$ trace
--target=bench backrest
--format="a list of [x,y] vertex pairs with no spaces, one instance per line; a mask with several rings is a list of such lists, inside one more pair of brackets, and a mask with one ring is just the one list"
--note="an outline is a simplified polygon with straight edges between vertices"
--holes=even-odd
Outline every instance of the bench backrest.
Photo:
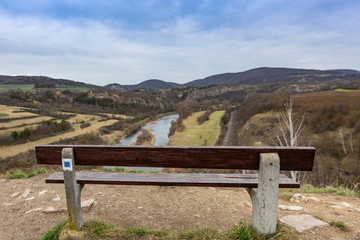
[[245,147],[239,146],[223,147],[169,147],[136,146],[126,147],[121,146],[81,145],[46,145],[42,146],[36,146],[36,153],[38,164],[51,164],[62,165],[61,153],[63,148],[73,148],[75,165],[110,166],[154,167],[171,168],[196,168],[219,169],[248,169],[255,170],[259,169],[259,159],[260,153],[270,153],[277,152],[280,158],[280,170],[311,171],[313,167],[315,148],[311,147]]

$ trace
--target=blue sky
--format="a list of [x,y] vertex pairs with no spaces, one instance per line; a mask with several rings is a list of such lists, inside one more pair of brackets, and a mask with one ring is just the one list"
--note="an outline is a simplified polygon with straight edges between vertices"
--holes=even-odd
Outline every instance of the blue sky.
[[0,74],[13,75],[44,75],[52,77],[70,79],[100,85],[112,83],[127,84],[135,84],[145,80],[154,78],[169,81],[183,83],[215,74],[227,72],[237,72],[264,66],[321,69],[347,68],[360,69],[360,1],[356,0],[184,0],[97,0],[0,0]]

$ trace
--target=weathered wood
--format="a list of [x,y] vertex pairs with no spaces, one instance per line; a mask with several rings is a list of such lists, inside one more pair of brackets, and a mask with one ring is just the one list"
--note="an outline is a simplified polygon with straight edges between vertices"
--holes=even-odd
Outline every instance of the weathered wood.
[[[93,172],[76,172],[77,184],[102,184],[125,185],[143,185],[166,186],[188,186],[211,187],[243,187],[258,188],[258,174],[184,174],[152,173],[148,174],[144,173],[115,173]],[[300,188],[299,184],[281,173],[279,187],[282,188]],[[60,172],[55,172],[46,179],[46,183],[63,183],[64,181],[63,174]]]
[[36,153],[38,164],[52,164],[61,165],[61,152],[63,148],[73,148],[76,165],[111,166],[164,167],[179,168],[238,169],[259,169],[259,161],[260,153],[270,153],[277,152],[280,158],[280,166],[281,170],[312,171],[315,152],[314,147],[222,147],[142,147],[134,146],[130,147],[114,146],[84,146],[76,145],[72,146],[66,145],[48,146],[36,146]]
[[66,170],[63,165],[64,172],[63,170],[63,177],[65,184],[65,188],[67,205],[69,224],[70,230],[80,231],[83,224],[83,220],[81,208],[81,190],[83,186],[79,186],[76,181],[76,175],[74,161],[73,152],[73,148],[64,148],[62,151],[62,159],[68,159],[71,167],[72,165],[72,170]]
[[281,177],[279,177],[280,167],[280,161],[279,157],[277,153],[264,153],[260,155],[259,181],[257,193],[253,188],[246,188],[251,198],[252,202],[252,219],[255,230],[261,233],[265,234],[274,233],[276,232],[277,218],[277,207],[278,197],[279,179],[281,182]]

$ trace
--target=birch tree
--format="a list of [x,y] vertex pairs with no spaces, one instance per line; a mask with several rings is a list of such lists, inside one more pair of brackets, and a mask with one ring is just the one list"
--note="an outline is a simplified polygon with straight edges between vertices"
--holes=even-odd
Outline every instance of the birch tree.
[[[284,110],[277,114],[278,122],[278,126],[280,134],[276,136],[277,141],[280,146],[289,146],[294,147],[298,146],[300,134],[304,128],[303,124],[305,117],[304,113],[300,118],[294,116],[294,100],[291,96],[288,101],[284,105]],[[291,177],[295,182],[297,179],[298,171],[291,171]]]

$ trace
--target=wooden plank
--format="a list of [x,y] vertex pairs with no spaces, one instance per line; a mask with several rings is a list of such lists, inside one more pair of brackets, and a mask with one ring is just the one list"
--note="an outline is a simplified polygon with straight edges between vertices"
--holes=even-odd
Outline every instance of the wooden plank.
[[[149,174],[143,173],[115,173],[93,172],[76,172],[77,184],[100,184],[123,185],[143,185],[166,186],[190,186],[213,187],[245,187],[256,188],[258,184],[258,174],[166,174],[161,174],[153,173]],[[296,182],[284,175],[280,173],[279,186],[281,188],[299,188],[300,184]],[[64,183],[63,172],[55,172],[46,179],[46,183]]]
[[280,166],[281,170],[296,170],[311,171],[313,167],[315,148],[311,147],[231,147],[233,146],[221,147],[151,147],[133,146],[129,147],[115,146],[111,146],[61,145],[48,145],[44,146],[36,146],[36,153],[38,164],[52,164],[61,165],[61,152],[63,148],[74,148],[75,165],[112,166],[130,166],[145,167],[178,168],[197,168],[220,169],[259,169],[259,159],[260,153],[268,153],[277,152],[280,157]]

